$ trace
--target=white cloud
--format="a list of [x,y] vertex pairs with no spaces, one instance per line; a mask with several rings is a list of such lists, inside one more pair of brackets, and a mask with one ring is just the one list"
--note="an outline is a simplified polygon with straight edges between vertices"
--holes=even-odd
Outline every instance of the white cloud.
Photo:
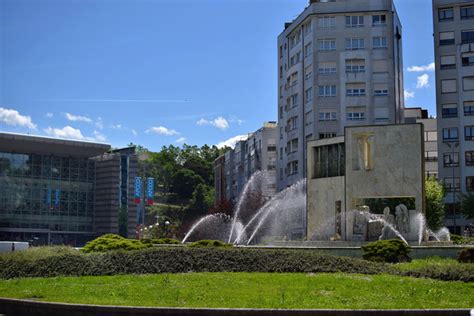
[[100,117],[98,117],[95,123],[96,128],[100,129],[101,131],[104,128],[102,118]]
[[417,89],[429,87],[429,76],[428,74],[424,74],[422,75],[417,77],[417,83],[416,87]]
[[235,116],[231,116],[229,120],[228,119],[229,123],[237,123],[240,127],[245,121]]
[[75,122],[86,122],[88,123],[93,122],[91,121],[93,120],[88,117],[84,116],[76,115],[69,113],[65,113],[65,116],[67,120]]
[[212,120],[207,120],[203,118],[202,118],[196,122],[197,125],[202,126],[206,125],[210,125],[222,130],[225,130],[229,128],[229,124],[227,120],[226,119],[222,117],[219,117]]
[[407,70],[409,72],[425,72],[434,71],[435,69],[435,63],[433,62],[429,64],[424,66],[416,66],[408,67]]
[[0,123],[3,123],[12,126],[19,126],[26,127],[32,129],[36,129],[37,125],[33,123],[31,117],[22,115],[17,111],[12,109],[8,109],[0,107]]
[[404,98],[407,99],[414,98],[415,96],[415,92],[407,90],[404,90]]
[[177,143],[183,143],[187,140],[186,139],[185,137],[181,137],[177,139],[176,142]]
[[83,140],[87,139],[84,137],[79,129],[76,129],[70,126],[66,126],[61,129],[48,127],[47,129],[44,129],[45,133],[52,136],[60,138],[67,138],[79,140]]
[[95,140],[102,142],[105,142],[106,140],[106,139],[105,135],[95,130],[94,131],[93,133]]
[[215,145],[219,148],[229,147],[234,148],[236,143],[242,140],[245,140],[249,137],[246,135],[240,135],[233,137],[224,141],[220,142],[217,144]]
[[136,135],[138,134],[136,130],[132,129],[131,128],[131,132],[134,136],[138,136]]
[[122,129],[122,125],[120,124],[116,124],[111,126],[113,130],[114,129]]
[[46,114],[47,119],[48,118],[52,118],[53,117],[53,113],[49,112],[47,113]]
[[161,135],[168,136],[179,135],[179,134],[176,130],[170,129],[167,128],[163,126],[158,126],[160,127],[152,127],[145,132],[148,133],[153,133]]

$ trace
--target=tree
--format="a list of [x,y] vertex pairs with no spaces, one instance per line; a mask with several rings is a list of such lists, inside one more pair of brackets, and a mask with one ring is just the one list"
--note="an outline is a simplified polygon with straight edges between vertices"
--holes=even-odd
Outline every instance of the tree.
[[172,187],[173,191],[180,197],[184,199],[190,199],[192,196],[195,189],[198,184],[203,184],[204,180],[201,177],[191,170],[183,168],[177,171],[173,174],[172,183]]
[[468,193],[461,194],[461,212],[467,219],[471,219],[474,218],[474,194],[470,192]]
[[212,201],[213,200],[209,201],[209,196],[212,189],[206,185],[200,182],[196,187],[193,193],[190,208],[194,216],[200,216],[206,214],[212,205]]
[[443,186],[433,177],[429,177],[425,183],[425,190],[426,212],[426,218],[428,226],[434,231],[440,229],[443,225],[445,214],[444,202],[443,201],[445,194]]

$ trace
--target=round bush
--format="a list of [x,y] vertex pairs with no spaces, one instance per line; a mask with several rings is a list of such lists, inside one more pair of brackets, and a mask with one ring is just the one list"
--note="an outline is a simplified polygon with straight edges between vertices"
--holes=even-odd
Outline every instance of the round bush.
[[390,240],[381,240],[369,243],[366,245],[361,247],[363,252],[363,258],[370,261],[381,262],[395,263],[402,262],[408,262],[412,259],[407,255],[412,249],[401,240],[397,239],[392,239]]
[[474,248],[464,248],[466,249],[462,249],[458,254],[458,261],[462,263],[474,263]]
[[103,252],[115,250],[137,250],[147,248],[153,246],[150,244],[141,243],[139,240],[127,239],[122,237],[114,234],[106,234],[89,242],[81,250],[87,253],[94,252]]
[[175,239],[169,238],[161,238],[159,239],[140,239],[140,243],[141,242],[145,244],[181,244],[181,242]]

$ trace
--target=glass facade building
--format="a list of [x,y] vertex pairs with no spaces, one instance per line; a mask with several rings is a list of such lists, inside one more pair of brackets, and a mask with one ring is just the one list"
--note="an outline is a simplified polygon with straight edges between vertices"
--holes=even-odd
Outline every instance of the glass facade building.
[[31,240],[38,237],[40,244],[50,242],[56,244],[81,244],[83,239],[89,239],[89,235],[93,235],[94,213],[94,203],[95,161],[85,158],[75,158],[62,156],[31,154],[21,154],[0,152],[0,219],[1,239],[17,240]]

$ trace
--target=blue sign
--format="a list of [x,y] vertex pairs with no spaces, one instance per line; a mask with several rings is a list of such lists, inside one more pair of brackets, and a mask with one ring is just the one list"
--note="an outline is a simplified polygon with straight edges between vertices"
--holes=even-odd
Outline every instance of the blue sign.
[[142,181],[141,177],[135,177],[135,188],[134,197],[135,203],[139,204],[141,200],[142,190]]
[[154,178],[147,178],[147,180],[146,195],[147,199],[153,199],[154,195]]
[[147,205],[153,205],[154,191],[154,179],[152,178],[147,178],[146,196],[147,201]]

